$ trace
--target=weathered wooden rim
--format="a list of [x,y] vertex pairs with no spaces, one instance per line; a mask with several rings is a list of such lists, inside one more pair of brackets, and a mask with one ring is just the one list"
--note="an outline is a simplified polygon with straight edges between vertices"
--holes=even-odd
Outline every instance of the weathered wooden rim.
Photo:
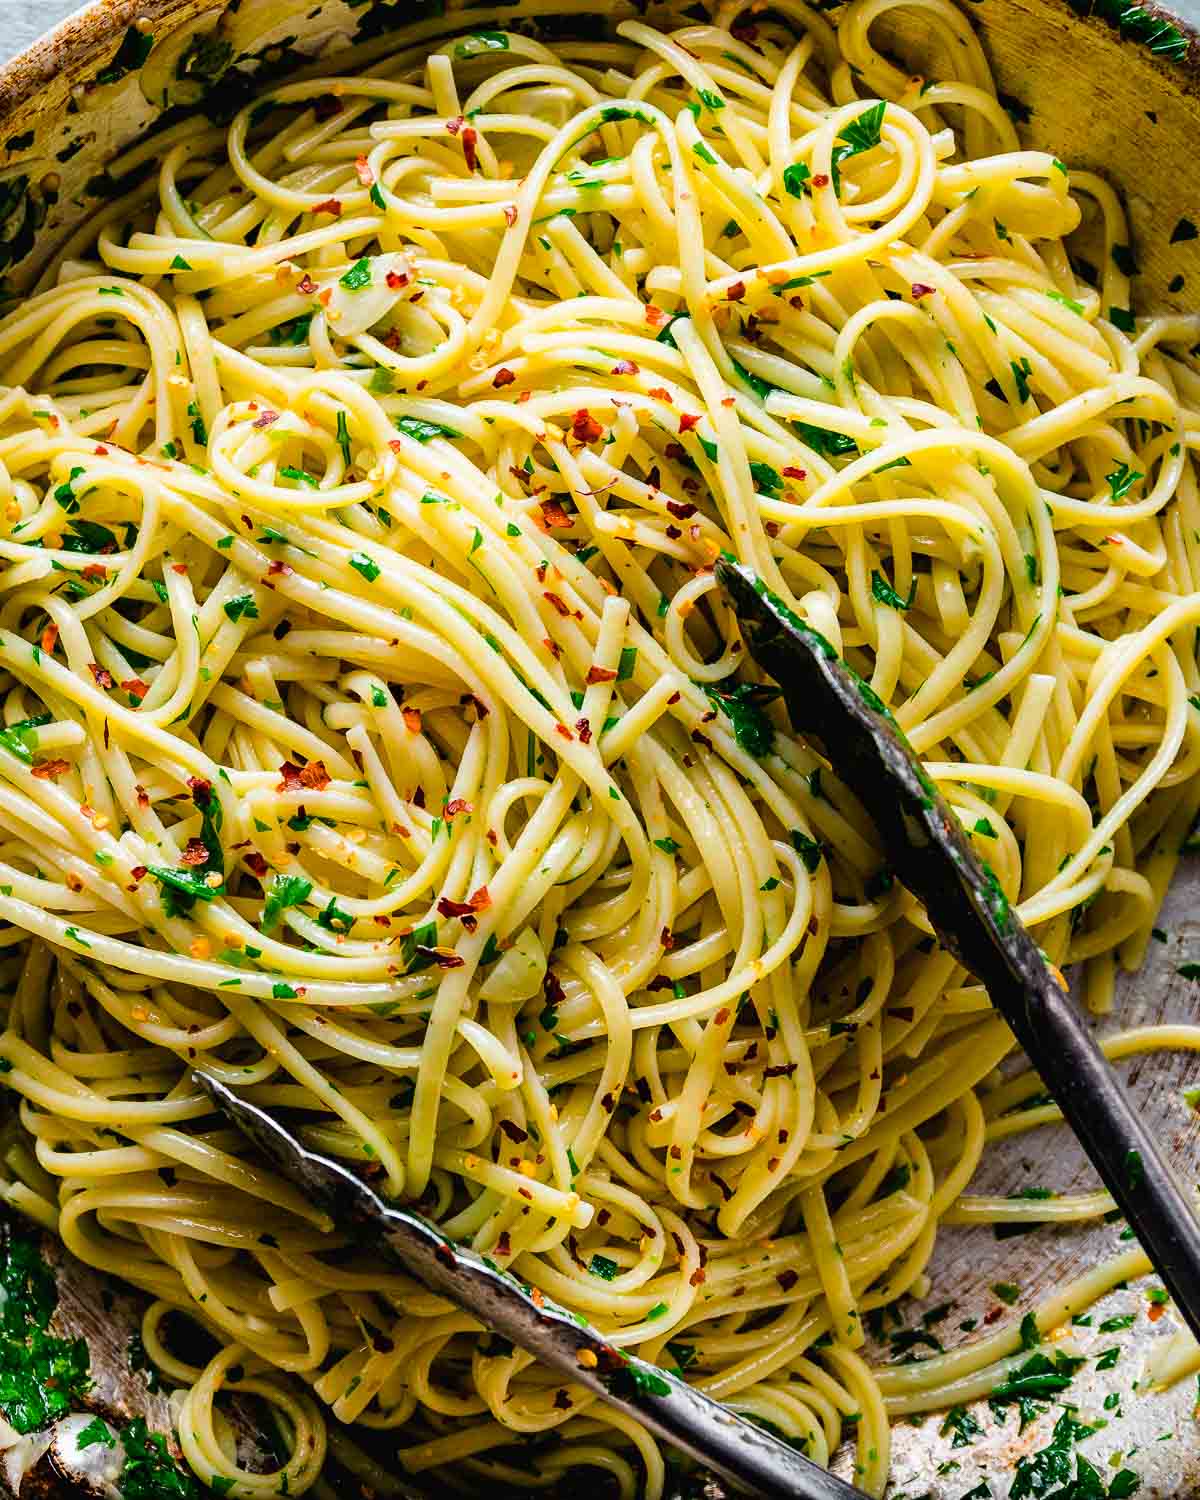
[[[182,19],[217,7],[218,0],[191,5],[174,0],[92,0],[0,67],[0,122],[30,102],[56,78],[93,63],[98,52],[119,41],[133,21],[145,19],[153,23],[169,17]],[[1118,34],[1119,39],[1144,49],[1149,60],[1174,73],[1189,92],[1200,92],[1200,29],[1155,0],[1135,1],[1136,7],[1151,19],[1172,25],[1187,41],[1187,52],[1183,58],[1164,57],[1136,38]],[[1052,0],[1067,16],[1091,26],[1113,32],[1113,25],[1095,8],[1096,0]]]

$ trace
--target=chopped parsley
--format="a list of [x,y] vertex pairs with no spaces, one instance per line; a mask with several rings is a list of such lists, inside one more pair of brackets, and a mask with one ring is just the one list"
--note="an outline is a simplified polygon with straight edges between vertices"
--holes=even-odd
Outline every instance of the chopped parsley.
[[410,416],[400,416],[394,419],[394,425],[399,431],[421,443],[425,443],[438,436],[457,438],[463,434],[443,424]]
[[312,883],[305,877],[275,874],[268,890],[261,921],[262,930],[267,933],[274,928],[284,910],[304,904],[312,893]]
[[162,1434],[149,1432],[145,1420],[139,1417],[130,1422],[120,1436],[125,1457],[118,1483],[122,1500],[200,1500],[201,1491],[195,1480],[176,1465],[168,1452],[166,1439]]
[[1120,462],[1113,471],[1105,476],[1110,492],[1110,500],[1115,503],[1123,499],[1129,492],[1134,484],[1144,478],[1143,474],[1124,462]]
[[224,603],[224,612],[230,620],[236,622],[244,618],[249,619],[258,619],[259,613],[256,602],[250,594],[236,596]]
[[83,1338],[61,1339],[47,1333],[58,1299],[54,1274],[45,1264],[37,1241],[12,1235],[0,1250],[0,1324],[4,1337],[0,1345],[0,1413],[21,1434],[37,1431],[60,1419],[84,1400],[92,1385],[87,1342]]
[[779,690],[773,687],[747,683],[738,683],[723,690],[706,684],[703,690],[710,703],[729,719],[737,745],[748,754],[760,759],[771,753],[774,743],[774,727],[764,713],[762,705],[779,696]]
[[348,559],[349,565],[369,583],[374,582],[379,576],[381,571],[377,563],[372,558],[361,552],[354,552]]
[[917,585],[917,579],[913,577],[907,596],[900,596],[879,570],[873,570],[871,576],[872,594],[877,602],[902,612],[909,610],[914,602]]
[[369,257],[364,257],[359,260],[339,278],[339,284],[348,290],[355,291],[363,289],[371,283],[372,277],[371,261]]

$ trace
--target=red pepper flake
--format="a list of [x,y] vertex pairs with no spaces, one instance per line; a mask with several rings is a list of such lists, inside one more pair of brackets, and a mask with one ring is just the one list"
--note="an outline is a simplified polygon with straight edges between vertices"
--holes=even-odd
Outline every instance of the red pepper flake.
[[675,704],[680,700],[681,695],[679,691],[675,691],[667,700],[668,706]]
[[916,282],[911,284],[911,293],[914,300],[919,300],[928,295],[933,294],[937,289],[933,286]]
[[89,581],[101,581],[107,578],[107,570],[103,565],[97,564],[89,564],[82,569],[81,574],[82,578]]
[[457,136],[466,123],[464,117],[460,115],[446,122],[445,128],[452,136]]
[[390,269],[386,274],[385,280],[389,289],[400,290],[408,285],[412,279],[411,272],[398,272]]
[[555,498],[540,502],[540,509],[543,521],[546,529],[570,529],[573,523],[560,502]]
[[512,227],[517,223],[518,211],[516,204],[509,204],[504,206],[504,215],[507,227]]
[[32,774],[36,779],[55,780],[61,775],[70,769],[70,763],[62,758],[48,761],[39,762],[32,767]]
[[585,409],[579,409],[574,414],[572,420],[572,435],[579,443],[589,443],[597,441],[604,433],[604,427]]
[[823,188],[829,184],[830,179],[827,174],[817,174],[812,177],[811,181],[814,188]]
[[593,665],[588,670],[585,680],[588,685],[598,683],[609,682],[615,680],[617,676],[617,670]]
[[409,707],[403,707],[401,711],[406,725],[410,733],[417,734],[421,733],[422,727],[422,720],[420,710]]
[[648,304],[645,309],[644,317],[647,324],[654,328],[661,328],[668,320],[668,314],[653,304]]
[[528,1132],[513,1121],[506,1119],[501,1119],[498,1123],[500,1131],[510,1140],[516,1144],[521,1144],[528,1140]]
[[96,661],[88,664],[89,670],[96,685],[106,690],[111,689],[114,685],[114,680],[110,672],[103,668]]
[[510,1236],[509,1231],[503,1230],[499,1235],[496,1246],[496,1254],[508,1257],[512,1253]]
[[182,865],[193,867],[204,865],[210,859],[210,852],[206,844],[202,839],[195,837],[189,839],[185,848],[180,857]]
[[148,873],[148,867],[140,865],[131,867],[130,874],[134,881],[139,881],[145,877]]
[[778,537],[781,529],[779,523],[772,521],[766,521],[764,524],[764,529],[769,537],[773,539]]
[[317,285],[312,279],[310,275],[306,272],[297,284],[297,290],[304,295],[313,295],[318,289]]
[[615,376],[630,376],[639,374],[639,368],[637,364],[631,360],[623,359],[612,367],[611,374]]
[[321,791],[330,785],[331,778],[323,762],[319,760],[310,762],[303,767],[285,760],[279,768],[282,779],[275,789],[279,791],[294,791],[303,788]]
[[571,612],[569,606],[557,594],[548,591],[543,593],[543,598],[549,602],[559,615],[563,617],[569,617]]
[[782,471],[784,477],[799,480],[803,480],[807,477],[805,470],[794,466],[786,466]]
[[616,1099],[612,1092],[606,1092],[600,1100],[601,1106],[605,1111],[610,1113],[614,1111],[616,1107]]
[[48,654],[54,653],[59,633],[58,627],[55,623],[51,622],[45,626],[40,638],[41,649]]
[[574,739],[572,732],[566,725],[556,721],[555,730],[560,736],[569,741]]
[[375,176],[369,164],[365,155],[361,154],[356,157],[354,165],[356,174],[361,185],[368,188],[375,183]]
[[670,392],[665,387],[653,387],[648,392],[649,396],[663,401],[667,404],[673,404],[673,399]]
[[120,688],[139,702],[145,697],[149,690],[149,685],[144,681],[138,678],[131,678],[120,683]]
[[799,1279],[798,1273],[793,1269],[789,1268],[777,1274],[776,1279],[781,1288],[785,1293],[790,1291],[797,1283]]
[[269,869],[266,859],[261,853],[254,851],[244,856],[244,863],[253,874],[261,879],[267,876]]
[[252,423],[253,429],[264,429],[273,425],[279,418],[279,412],[272,410],[266,410]]
[[463,129],[461,136],[465,163],[469,172],[474,173],[478,165],[477,147],[478,135],[476,130],[472,126],[468,126]]
[[562,653],[562,648],[555,642],[548,638],[542,638],[542,644],[547,650],[556,660],[560,658]]
[[440,969],[448,970],[464,966],[465,959],[451,949],[443,947],[433,947],[422,945],[416,945],[416,953],[428,959]]
[[492,382],[493,387],[498,389],[510,385],[515,382],[516,378],[514,372],[506,367],[502,367],[496,372]]
[[438,914],[447,919],[465,918],[473,915],[473,908],[470,902],[457,902],[445,896],[438,899],[437,908]]
[[797,1068],[797,1063],[792,1063],[773,1065],[766,1067],[763,1072],[764,1080],[779,1077],[790,1078]]
[[706,1279],[706,1272],[701,1268],[696,1269],[689,1278],[689,1285],[696,1287],[704,1283]]
[[313,206],[309,212],[313,214],[328,214],[334,217],[340,217],[342,213],[342,202],[336,198],[330,198]]
[[744,281],[739,279],[728,287],[726,291],[726,300],[733,301],[740,301],[745,297],[746,289]]
[[664,950],[670,951],[675,947],[675,939],[669,927],[665,926],[660,930],[660,943]]
[[455,798],[447,803],[444,810],[446,819],[450,820],[460,813],[473,813],[474,805],[469,801],[463,798]]
[[1147,1313],[1148,1320],[1153,1323],[1158,1321],[1166,1311],[1166,1307],[1162,1304],[1156,1303],[1149,1306]]
[[586,717],[582,717],[576,721],[575,726],[580,742],[585,745],[591,742],[592,734],[590,723]]
[[696,428],[702,419],[702,414],[685,414],[680,414],[679,431],[681,434],[690,432]]
[[711,752],[714,748],[711,740],[698,729],[693,729],[690,736],[693,741],[702,745]]
[[150,803],[150,798],[145,788],[140,784],[135,784],[135,794],[137,805],[141,808],[149,807]]
[[668,525],[665,529],[665,534],[668,539],[674,540],[680,538],[682,534],[681,530],[677,527],[673,525]]
[[665,505],[669,513],[680,520],[688,520],[697,513],[697,506],[689,502],[677,502],[668,500]]
[[395,453],[400,454],[403,450],[403,442],[399,439],[389,440],[388,447]]

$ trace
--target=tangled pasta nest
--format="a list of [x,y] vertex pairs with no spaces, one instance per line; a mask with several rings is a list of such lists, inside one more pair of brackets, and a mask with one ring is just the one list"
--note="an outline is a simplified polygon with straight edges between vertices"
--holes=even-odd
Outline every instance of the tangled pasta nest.
[[[890,708],[1053,963],[1083,963],[1088,1001],[1105,1009],[1118,966],[1135,966],[1200,799],[1194,580],[1200,529],[1191,320],[1132,315],[1120,201],[1102,180],[1019,145],[967,20],[942,0],[913,0],[949,60],[945,78],[910,79],[871,44],[880,0],[854,0],[830,16],[799,2],[623,17],[605,42],[570,40],[584,5],[536,1],[531,28],[469,31],[470,13],[422,19],[268,87],[224,126],[195,115],[132,148],[111,170],[144,179],[78,231],[0,328],[2,915],[11,995],[0,1057],[21,1105],[6,1195],[86,1260],[148,1291],[147,1347],[175,1383],[180,1441],[197,1475],[238,1495],[343,1493],[323,1471],[326,1407],[373,1438],[331,1429],[333,1459],[381,1495],[397,1489],[381,1453],[449,1488],[550,1486],[577,1465],[605,1470],[622,1496],[662,1494],[665,1458],[648,1434],[347,1241],[216,1121],[190,1076],[198,1065],[267,1107],[303,1111],[301,1135],[641,1355],[782,1432],[822,1464],[853,1430],[858,1484],[883,1494],[890,1415],[937,1405],[1020,1347],[1016,1328],[919,1365],[873,1372],[863,1356],[863,1315],[919,1290],[941,1220],[1045,1216],[1046,1205],[962,1200],[987,1138],[1053,1118],[1032,1077],[995,1082],[1012,1036],[898,884],[863,812],[750,670],[711,565],[724,550],[751,564],[846,656]],[[270,1476],[239,1467],[214,1401],[230,1383],[278,1406],[291,1456]],[[1099,287],[1080,279],[1063,248],[1085,200],[1097,209],[1106,248]],[[182,1310],[227,1346],[202,1370],[173,1350],[163,1320]],[[1076,1288],[1036,1312],[1045,1328],[1085,1294]]]

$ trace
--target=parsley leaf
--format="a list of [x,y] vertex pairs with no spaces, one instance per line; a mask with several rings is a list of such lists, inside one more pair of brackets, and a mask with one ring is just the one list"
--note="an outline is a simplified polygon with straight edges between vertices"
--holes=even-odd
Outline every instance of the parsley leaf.
[[303,904],[312,893],[312,883],[305,877],[275,874],[269,887],[260,926],[264,932],[270,932],[277,924],[283,910]]
[[364,257],[359,260],[339,278],[339,284],[351,291],[361,290],[370,284],[372,279],[372,269],[370,257]]

